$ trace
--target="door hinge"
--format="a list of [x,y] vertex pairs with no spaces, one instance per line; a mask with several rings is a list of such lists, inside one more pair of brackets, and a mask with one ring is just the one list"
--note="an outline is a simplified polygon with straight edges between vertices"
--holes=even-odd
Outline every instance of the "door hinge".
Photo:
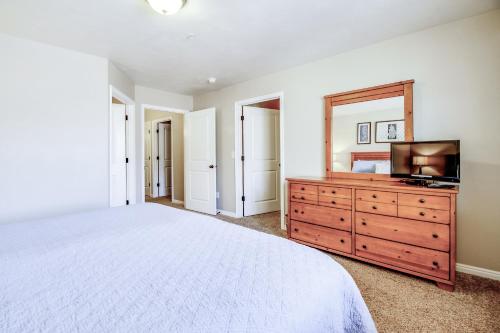
[[129,163],[129,159],[130,158],[126,157],[126,163]]
[[242,196],[242,201],[245,201],[245,196]]
[[157,128],[156,133],[159,133],[159,129],[158,130]]
[[128,115],[125,115],[125,120],[128,121]]
[[244,121],[244,116],[242,114],[241,118],[241,121]]
[[242,162],[243,160],[244,162],[245,158],[242,154],[241,159]]
[[126,200],[126,205],[129,205],[129,200]]
[[160,187],[160,183],[157,183],[157,187]]
[[157,156],[157,160],[159,161],[159,156]]

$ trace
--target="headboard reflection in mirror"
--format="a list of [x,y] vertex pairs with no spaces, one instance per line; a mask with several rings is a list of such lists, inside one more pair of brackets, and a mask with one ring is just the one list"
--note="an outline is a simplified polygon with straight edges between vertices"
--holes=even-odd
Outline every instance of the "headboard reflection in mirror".
[[390,142],[413,141],[413,94],[412,90],[413,80],[385,85],[325,96],[326,140],[326,166],[327,176],[332,177],[368,179],[389,179],[390,169]]

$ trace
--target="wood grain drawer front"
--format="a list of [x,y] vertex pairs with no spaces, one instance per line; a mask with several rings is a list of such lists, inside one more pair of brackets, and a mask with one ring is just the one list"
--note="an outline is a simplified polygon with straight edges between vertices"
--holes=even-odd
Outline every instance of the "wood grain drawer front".
[[317,195],[318,193],[318,186],[314,185],[296,184],[291,184],[291,192],[296,192],[300,193]]
[[450,197],[424,195],[399,193],[398,196],[398,201],[400,205],[407,206],[419,207],[435,209],[446,210],[450,210]]
[[398,214],[398,207],[396,204],[392,204],[372,202],[357,200],[356,203],[356,211],[366,212],[371,213],[385,215],[393,216],[397,216]]
[[331,207],[344,209],[351,210],[352,208],[352,203],[351,199],[338,198],[329,196],[319,195],[318,199],[319,205]]
[[444,252],[432,250],[414,246],[375,238],[361,235],[356,235],[356,255],[366,258],[415,271],[444,279],[449,279],[449,254]]
[[376,191],[368,190],[356,190],[356,200],[361,201],[376,202],[380,203],[397,204],[397,193],[393,192]]
[[428,221],[437,223],[448,224],[450,223],[450,212],[446,210],[441,210],[425,208],[418,207],[402,206],[398,206],[398,216],[401,217],[418,220],[424,221]]
[[437,250],[449,252],[449,226],[441,224],[425,222],[365,213],[356,213],[356,233],[381,238]]
[[320,186],[319,189],[319,195],[325,196],[329,196],[337,198],[351,199],[351,189],[347,188],[331,187],[324,186]]
[[319,206],[294,202],[293,202],[291,204],[291,209],[290,213],[291,219],[315,224],[347,231],[351,231],[352,228],[351,223],[351,211],[340,209]]
[[291,237],[299,240],[332,249],[348,253],[352,253],[351,246],[351,233],[316,225],[296,221],[292,219],[291,228]]
[[311,194],[296,192],[291,192],[290,197],[291,195],[291,201],[307,203],[313,204],[317,204],[318,202],[318,198],[317,194]]

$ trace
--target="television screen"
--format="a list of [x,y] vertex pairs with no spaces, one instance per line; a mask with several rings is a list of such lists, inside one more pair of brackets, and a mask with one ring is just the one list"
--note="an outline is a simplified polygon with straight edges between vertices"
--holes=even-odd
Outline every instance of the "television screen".
[[453,182],[460,182],[460,143],[458,139],[451,141],[408,142],[396,143],[391,143],[391,177],[426,179]]

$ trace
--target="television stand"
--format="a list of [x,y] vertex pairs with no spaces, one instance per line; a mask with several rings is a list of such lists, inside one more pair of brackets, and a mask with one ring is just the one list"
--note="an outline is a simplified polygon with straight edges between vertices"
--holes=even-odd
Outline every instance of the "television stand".
[[406,184],[409,185],[425,187],[428,187],[429,185],[429,181],[424,179],[405,179],[401,180],[401,182]]
[[428,180],[422,179],[404,179],[400,182],[410,185],[423,187],[432,188],[451,189],[455,187],[454,185],[444,184],[442,184]]

